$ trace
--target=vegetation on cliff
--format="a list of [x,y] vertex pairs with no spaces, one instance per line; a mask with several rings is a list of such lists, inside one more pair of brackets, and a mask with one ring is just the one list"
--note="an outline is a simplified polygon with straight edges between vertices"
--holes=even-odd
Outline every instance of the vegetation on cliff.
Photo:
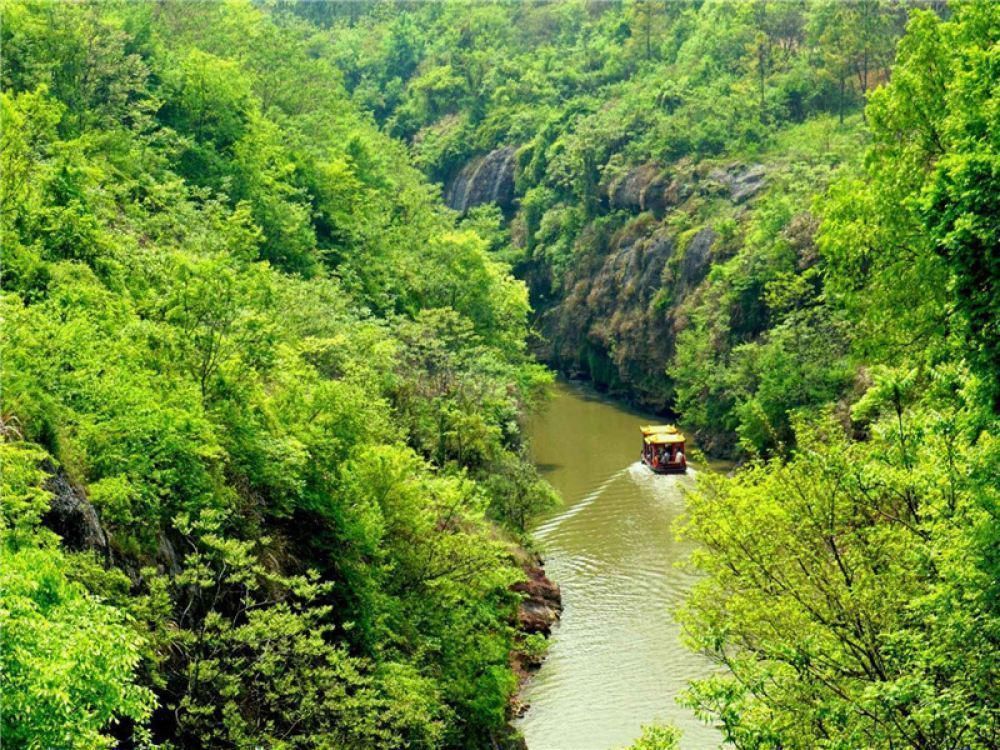
[[[545,360],[570,374],[583,375],[622,397],[680,413],[704,446],[718,453],[771,452],[791,439],[788,410],[822,403],[849,390],[852,375],[837,362],[843,348],[824,346],[845,322],[814,308],[824,261],[815,248],[812,198],[844,168],[857,166],[867,135],[861,111],[867,93],[888,77],[896,41],[903,32],[909,6],[888,2],[665,2],[642,0],[627,3],[403,4],[389,14],[383,6],[295,6],[336,31],[335,57],[354,99],[371,110],[387,131],[410,142],[416,162],[433,178],[446,182],[452,205],[482,224],[501,223],[514,244],[507,256],[531,289],[541,335],[537,348]],[[483,206],[498,202],[507,221]]]
[[[418,162],[430,176],[448,183],[472,221],[498,223],[514,242],[508,256],[528,282],[539,310],[543,357],[570,373],[582,373],[618,394],[677,411],[708,448],[743,457],[750,464],[733,479],[709,478],[692,501],[687,532],[704,546],[697,563],[708,575],[685,614],[694,645],[728,667],[722,675],[693,687],[689,702],[736,747],[996,747],[999,710],[996,613],[998,333],[997,35],[1000,23],[995,3],[639,2],[621,4],[406,6],[397,14],[328,15],[324,20],[345,35],[337,57],[355,99],[367,103],[388,131],[408,140]],[[513,194],[493,189],[511,146],[517,146]],[[497,202],[503,214],[469,206],[479,199]]]
[[[796,2],[310,3],[59,3],[11,0],[3,3],[0,240],[3,250],[3,408],[0,412],[3,738],[15,747],[482,748],[506,733],[518,571],[509,543],[552,495],[524,458],[518,417],[541,397],[550,375],[531,360],[529,291],[538,310],[539,350],[550,362],[628,397],[677,411],[705,446],[746,459],[734,478],[707,477],[692,500],[685,533],[700,542],[703,581],[684,614],[693,643],[727,669],[693,686],[688,701],[737,748],[995,748],[1000,742],[998,511],[1000,368],[999,8],[993,3]],[[641,747],[674,746],[673,729],[648,728]]]
[[473,229],[460,227],[405,152],[348,99],[328,50],[331,40],[306,22],[241,3],[7,3],[3,5],[2,181],[3,313],[2,736],[11,747],[91,748],[105,746],[328,748],[483,747],[504,730],[514,679],[509,663],[517,596],[507,588],[522,576],[505,540],[552,497],[522,457],[518,415],[540,395],[550,377],[525,354],[527,292]]
[[696,563],[708,576],[688,606],[686,620],[692,642],[728,667],[728,674],[695,684],[689,700],[704,716],[720,721],[728,741],[739,748],[803,748],[826,747],[994,748],[1000,741],[1000,641],[997,479],[1000,474],[997,338],[999,120],[1000,9],[991,2],[960,3],[946,22],[927,10],[913,13],[890,82],[872,95],[867,111],[872,137],[863,172],[838,179],[820,203],[819,249],[827,264],[815,308],[848,323],[846,335],[823,337],[826,346],[844,350],[834,358],[859,373],[858,394],[848,402],[790,417],[796,448],[783,457],[753,464],[730,479],[707,480],[693,497],[687,533],[704,545]]

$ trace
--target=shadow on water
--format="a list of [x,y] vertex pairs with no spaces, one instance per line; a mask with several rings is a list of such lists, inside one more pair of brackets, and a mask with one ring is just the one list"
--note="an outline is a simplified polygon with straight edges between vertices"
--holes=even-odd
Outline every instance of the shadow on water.
[[550,463],[546,464],[536,463],[536,467],[539,472],[544,475],[552,473],[562,468],[563,467],[559,464]]
[[639,462],[639,424],[656,418],[617,404],[578,385],[560,384],[549,408],[528,427],[535,462],[564,499],[564,505],[539,521],[533,532],[545,555],[547,572],[562,588],[565,610],[552,639],[547,661],[525,688],[524,699],[532,705],[519,724],[530,750],[609,750],[626,746],[639,735],[642,724],[669,721],[684,731],[683,750],[702,750],[719,746],[719,735],[675,702],[689,680],[712,672],[710,662],[682,646],[679,626],[672,616],[695,580],[690,572],[677,564],[690,554],[691,546],[675,539],[671,526],[684,509],[684,488],[693,486],[692,476],[655,475]]

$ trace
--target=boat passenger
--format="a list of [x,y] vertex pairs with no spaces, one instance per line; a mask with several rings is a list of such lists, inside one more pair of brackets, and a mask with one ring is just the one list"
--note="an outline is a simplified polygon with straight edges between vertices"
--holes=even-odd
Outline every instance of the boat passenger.
[[683,462],[685,458],[682,449],[678,448],[674,456],[674,462],[679,464]]

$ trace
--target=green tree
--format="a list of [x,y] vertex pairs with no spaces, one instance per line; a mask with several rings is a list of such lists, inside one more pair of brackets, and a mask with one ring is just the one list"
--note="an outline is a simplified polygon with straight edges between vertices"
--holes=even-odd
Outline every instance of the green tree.
[[[996,742],[993,727],[999,706],[996,691],[985,687],[983,672],[997,669],[988,637],[971,636],[961,656],[941,657],[945,650],[956,646],[951,629],[959,622],[979,622],[988,628],[996,615],[978,594],[959,606],[953,594],[984,586],[986,571],[954,560],[950,551],[968,548],[987,522],[980,505],[984,487],[967,474],[979,461],[995,461],[993,441],[984,433],[956,428],[977,406],[970,405],[942,414],[905,405],[914,397],[887,379],[884,388],[871,391],[869,403],[886,416],[874,425],[872,442],[851,443],[832,419],[810,427],[799,422],[798,450],[792,460],[749,467],[734,478],[706,480],[691,501],[688,534],[704,546],[695,563],[709,575],[690,601],[685,619],[691,642],[727,667],[725,674],[695,683],[688,700],[702,716],[720,720],[726,740],[741,748],[856,746],[935,748],[958,742],[984,749]],[[941,627],[936,620],[951,605],[961,608]]]
[[149,718],[153,704],[153,693],[137,684],[142,639],[127,615],[93,596],[71,578],[74,560],[57,548],[55,535],[38,526],[52,496],[42,488],[46,475],[40,464],[49,459],[45,453],[7,435],[0,446],[2,464],[0,546],[0,620],[3,636],[0,646],[0,678],[4,703],[2,730],[6,742],[18,747],[114,748],[113,731],[130,721],[140,723]]
[[641,737],[629,746],[629,750],[676,750],[682,734],[674,727],[669,725],[644,726]]

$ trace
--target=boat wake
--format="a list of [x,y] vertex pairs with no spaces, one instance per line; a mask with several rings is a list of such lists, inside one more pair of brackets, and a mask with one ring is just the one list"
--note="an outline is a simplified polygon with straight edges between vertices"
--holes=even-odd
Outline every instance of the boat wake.
[[537,540],[543,540],[563,523],[574,517],[596,501],[608,488],[613,482],[627,472],[633,470],[631,466],[615,472],[579,501],[562,513],[546,522],[534,530],[533,535]]

